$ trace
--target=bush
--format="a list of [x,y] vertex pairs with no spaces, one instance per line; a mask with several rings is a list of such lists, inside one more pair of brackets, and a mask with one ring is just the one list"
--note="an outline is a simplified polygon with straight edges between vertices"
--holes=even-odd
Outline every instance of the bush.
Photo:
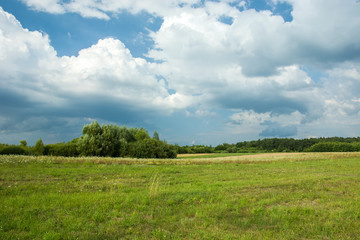
[[145,139],[142,141],[138,141],[135,146],[135,153],[134,157],[141,158],[176,158],[176,153],[174,149],[172,149],[172,147],[166,143],[155,139],[152,139],[148,138],[150,139]]
[[45,145],[44,148],[44,155],[55,156],[75,157],[79,155],[77,145],[77,143],[73,141],[72,142],[64,143],[60,143]]
[[29,149],[19,146],[4,146],[0,151],[0,155],[32,155],[32,153]]

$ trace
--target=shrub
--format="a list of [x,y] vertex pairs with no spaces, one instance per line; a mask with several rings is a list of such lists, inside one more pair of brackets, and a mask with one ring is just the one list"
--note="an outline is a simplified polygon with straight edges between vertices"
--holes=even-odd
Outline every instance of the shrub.
[[138,141],[135,146],[135,153],[134,157],[141,158],[176,158],[176,153],[174,149],[169,145],[165,142],[154,139],[145,139],[142,141]]
[[19,146],[4,146],[0,151],[0,155],[32,155],[32,153],[29,149]]
[[44,146],[44,155],[55,156],[75,157],[79,155],[77,145],[77,143],[73,140],[72,142],[64,143],[49,144]]

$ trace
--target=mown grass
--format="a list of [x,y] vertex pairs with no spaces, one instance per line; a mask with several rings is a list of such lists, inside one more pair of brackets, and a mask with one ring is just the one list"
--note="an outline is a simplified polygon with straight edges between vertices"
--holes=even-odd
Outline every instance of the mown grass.
[[360,235],[360,154],[356,153],[328,154],[269,155],[239,156],[234,158],[200,159],[152,160],[92,158],[72,158],[0,156],[0,239],[357,239]]

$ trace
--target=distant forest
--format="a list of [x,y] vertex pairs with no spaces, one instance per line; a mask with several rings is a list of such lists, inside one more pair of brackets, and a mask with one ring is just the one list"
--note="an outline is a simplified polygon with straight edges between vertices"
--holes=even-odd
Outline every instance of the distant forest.
[[178,154],[193,153],[246,153],[269,152],[349,152],[360,151],[360,137],[347,138],[339,137],[331,137],[329,138],[312,138],[304,139],[282,138],[269,138],[260,140],[237,142],[239,143],[233,144],[224,143],[214,147],[202,145],[182,146],[175,145]]
[[360,137],[347,138],[339,137],[298,139],[288,138],[274,138],[250,141],[245,141],[234,144],[223,143],[214,147],[203,145],[182,146],[169,144],[159,139],[159,135],[156,130],[151,137],[145,128],[127,128],[126,126],[108,125],[104,125],[100,126],[98,122],[94,122],[83,127],[82,136],[71,141],[44,145],[42,139],[39,139],[34,146],[28,146],[26,140],[21,140],[19,145],[0,144],[0,155],[38,155],[61,156],[71,157],[86,156],[113,157],[152,158],[176,158],[177,154],[198,153],[248,153],[271,152],[347,152],[360,151]]

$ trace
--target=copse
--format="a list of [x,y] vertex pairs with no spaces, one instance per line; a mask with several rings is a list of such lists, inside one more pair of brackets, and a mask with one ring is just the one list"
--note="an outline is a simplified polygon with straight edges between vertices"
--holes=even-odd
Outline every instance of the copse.
[[104,125],[100,126],[97,121],[94,122],[83,127],[83,136],[80,137],[77,142],[79,156],[95,156],[118,157],[156,158],[172,158],[176,157],[176,152],[165,142],[155,139],[151,139],[146,129],[142,128],[132,128],[128,129],[124,126],[120,127],[116,125]]

